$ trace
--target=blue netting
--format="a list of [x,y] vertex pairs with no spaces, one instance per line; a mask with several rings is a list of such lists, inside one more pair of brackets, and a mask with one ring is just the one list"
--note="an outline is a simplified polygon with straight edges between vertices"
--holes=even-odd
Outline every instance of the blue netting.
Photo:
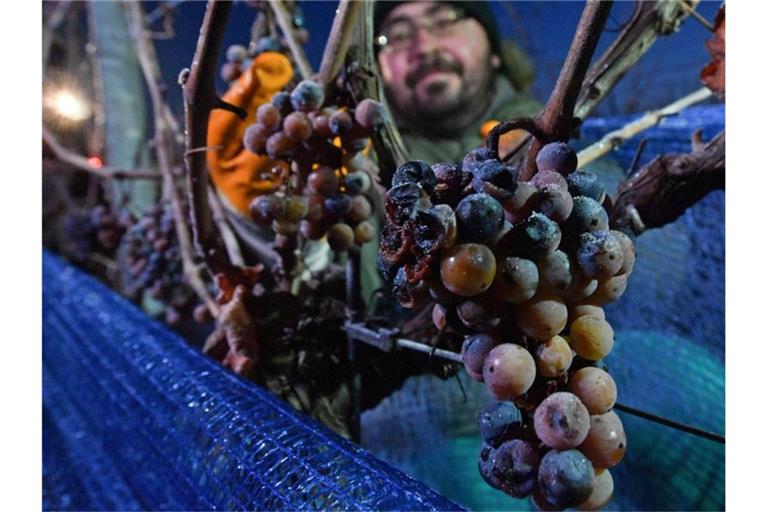
[[424,485],[384,463],[295,411],[265,391],[246,383],[191,349],[179,338],[90,277],[50,255],[43,254],[43,303],[44,509],[197,510],[226,509],[274,510],[452,510],[460,508]]

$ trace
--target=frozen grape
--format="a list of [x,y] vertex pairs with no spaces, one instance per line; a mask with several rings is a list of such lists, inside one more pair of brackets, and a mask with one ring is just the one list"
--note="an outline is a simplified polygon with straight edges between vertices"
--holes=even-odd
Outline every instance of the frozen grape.
[[595,174],[589,171],[583,170],[577,170],[567,176],[568,189],[572,196],[582,196],[591,198],[601,205],[605,197],[606,193],[605,187]]
[[589,460],[579,450],[572,449],[563,451],[552,450],[545,454],[540,463],[538,475],[538,487],[546,501],[558,507],[564,508],[576,506],[589,498],[594,488],[595,482],[595,472]]
[[223,64],[220,71],[221,77],[225,82],[232,82],[236,80],[241,76],[242,72],[241,66],[238,63],[228,62]]
[[571,376],[569,383],[569,391],[578,397],[592,415],[603,414],[609,411],[613,408],[617,398],[617,390],[616,385],[613,379],[608,373],[601,369],[593,367],[584,367]]
[[333,113],[329,118],[329,126],[333,135],[346,135],[353,129],[354,123],[352,118],[348,112],[340,110]]
[[480,412],[477,417],[478,427],[481,435],[486,442],[495,447],[512,436],[521,429],[521,416],[520,412],[514,404],[508,401],[493,401]]
[[457,307],[458,317],[465,326],[475,331],[482,332],[488,331],[496,327],[500,322],[499,312],[496,302],[487,298],[484,300],[474,298],[463,302]]
[[636,252],[635,245],[628,235],[621,231],[615,230],[611,230],[610,232],[619,242],[622,248],[623,260],[622,266],[617,273],[621,275],[631,273],[633,269],[636,257]]
[[290,138],[295,141],[308,139],[312,134],[312,126],[310,120],[304,112],[294,112],[285,117],[283,124],[283,132]]
[[368,199],[365,196],[359,195],[352,198],[349,209],[346,214],[348,219],[353,223],[356,224],[370,218],[372,211],[372,207]]
[[283,216],[287,221],[298,222],[308,213],[308,199],[302,196],[290,196],[285,199],[285,210]]
[[499,249],[517,256],[535,260],[545,256],[557,250],[561,240],[561,233],[557,224],[541,213],[535,212],[520,223],[515,225],[511,231],[499,242]]
[[285,200],[277,195],[271,194],[256,197],[250,204],[250,213],[254,221],[263,226],[266,226],[276,219],[283,216],[285,212]]
[[539,273],[535,263],[526,259],[515,257],[507,257],[500,262],[497,269],[496,279],[494,285],[498,296],[507,302],[514,304],[519,304],[525,302],[533,297],[536,293],[539,282]]
[[294,109],[298,111],[305,112],[315,111],[320,108],[324,101],[324,91],[321,85],[311,80],[303,80],[294,88],[290,96],[291,103]]
[[344,181],[346,187],[349,194],[353,195],[365,193],[370,189],[372,183],[370,175],[366,172],[361,170],[359,171],[353,172],[345,176]]
[[325,194],[337,191],[339,186],[339,180],[333,168],[323,166],[309,174],[307,181],[308,185],[313,192]]
[[478,165],[473,173],[472,186],[475,192],[484,192],[501,201],[511,198],[517,186],[517,171],[513,168],[504,164],[497,160],[486,160]]
[[596,290],[588,299],[589,302],[596,305],[605,305],[615,301],[622,296],[627,286],[627,274],[622,274],[610,278],[606,280],[599,282]]
[[561,142],[555,142],[547,144],[541,148],[536,157],[536,166],[539,171],[555,171],[565,176],[574,171],[578,164],[578,160],[576,152],[568,144]]
[[593,316],[605,320],[605,313],[602,307],[590,304],[578,304],[571,307],[569,313],[569,321],[572,322],[579,318],[583,316]]
[[286,116],[293,111],[293,107],[291,101],[291,96],[289,92],[282,91],[275,94],[272,98],[270,102],[271,103],[278,108],[279,111],[282,116]]
[[504,220],[504,214],[501,204],[488,194],[482,193],[476,193],[467,196],[459,202],[456,208],[456,216],[460,237],[466,241],[482,243],[488,243],[493,241],[503,226]]
[[534,426],[536,434],[543,443],[552,448],[560,450],[578,447],[587,436],[590,426],[589,412],[576,395],[566,392],[557,392],[550,395],[539,404],[534,415]]
[[266,154],[266,145],[267,141],[270,136],[270,132],[263,124],[256,123],[247,127],[244,133],[243,142],[244,147],[251,152],[257,154]]
[[537,190],[535,186],[527,182],[522,182],[518,184],[512,197],[504,202],[503,206],[505,211],[505,216],[508,221],[515,224],[527,218],[533,211],[538,201]]
[[600,472],[596,471],[596,475],[594,487],[592,492],[587,500],[577,505],[576,509],[582,511],[591,511],[598,510],[607,504],[613,495],[614,487],[613,478],[609,470],[604,470]]
[[497,339],[493,336],[488,334],[474,334],[466,337],[462,346],[462,357],[466,369],[476,374],[482,374],[483,369],[483,365],[488,354],[498,343]]
[[392,187],[405,183],[414,183],[420,185],[429,195],[434,191],[436,183],[436,177],[429,164],[422,161],[415,160],[406,162],[398,167],[393,175],[392,182]]
[[560,223],[564,222],[570,215],[573,208],[573,199],[566,189],[553,185],[546,185],[538,191],[539,201],[538,210],[554,221]]
[[227,61],[236,63],[240,63],[244,61],[247,57],[247,50],[244,46],[240,45],[232,45],[228,47],[226,53],[226,57]]
[[626,437],[621,420],[612,410],[604,414],[592,416],[589,432],[584,441],[579,447],[580,451],[589,458],[593,465],[598,468],[611,468],[622,460],[626,451]]
[[449,249],[442,258],[440,265],[440,273],[443,284],[451,292],[457,295],[468,297],[480,294],[489,288],[493,281],[496,273],[496,261],[492,252],[486,245],[471,243],[457,245]]
[[382,104],[369,98],[366,98],[359,103],[355,108],[354,115],[355,121],[365,129],[367,130],[371,130],[383,124],[385,120],[385,111]]
[[536,374],[536,369],[534,361],[530,353],[524,348],[518,345],[510,343],[504,343],[495,347],[488,353],[483,366],[483,379],[492,395],[500,400],[510,400],[528,391],[534,381]]
[[565,374],[570,367],[573,359],[573,354],[570,346],[566,340],[560,336],[554,336],[540,345],[536,352],[537,367],[539,375],[549,378],[559,377]]
[[366,221],[361,221],[354,229],[354,237],[356,245],[361,245],[369,242],[375,239],[376,232],[374,226],[370,222]]
[[560,333],[565,327],[567,320],[567,308],[559,297],[544,295],[533,297],[530,301],[515,306],[515,318],[519,327],[526,335],[538,340],[547,340]]
[[409,283],[404,267],[400,267],[393,280],[392,287],[393,294],[403,308],[412,309],[422,305],[428,297],[427,288],[426,284],[422,281],[415,283]]
[[482,162],[493,159],[495,158],[491,150],[484,146],[470,150],[465,156],[462,162],[462,170],[468,173],[473,173]]
[[411,217],[420,206],[425,206],[422,198],[423,192],[417,184],[413,183],[402,183],[388,190],[385,196],[385,214],[389,222],[399,226]]
[[539,283],[539,290],[550,293],[560,296],[566,295],[573,281],[573,274],[570,260],[567,254],[560,250],[554,252],[545,256],[538,261]]
[[329,245],[333,251],[338,252],[344,251],[350,248],[354,242],[354,233],[351,227],[344,223],[338,223],[331,226],[328,230],[327,237]]
[[330,219],[335,220],[339,220],[346,215],[349,210],[351,203],[350,197],[344,194],[336,193],[326,197],[323,203],[323,213]]
[[594,361],[604,358],[612,350],[614,343],[614,334],[613,330],[608,322],[597,317],[589,316],[583,316],[574,321],[569,332],[569,342],[576,353],[582,358]]
[[593,199],[585,196],[577,196],[573,198],[573,206],[571,214],[564,225],[566,230],[571,233],[578,234],[590,231],[603,230],[607,230],[609,225],[608,215],[603,207]]
[[585,276],[594,277],[598,279],[607,279],[617,274],[623,263],[623,251],[620,243],[614,235],[607,231],[595,231],[580,234],[576,257],[580,267]]
[[483,444],[478,458],[478,470],[482,478],[492,487],[497,489],[499,488],[499,484],[492,472],[493,466],[493,457],[495,450],[493,447],[487,444]]
[[276,132],[267,139],[266,146],[267,155],[272,159],[286,159],[290,158],[295,154],[296,148],[296,144],[294,140],[289,137],[283,132]]
[[568,187],[567,180],[562,175],[554,171],[539,171],[531,178],[530,182],[536,189],[540,190],[548,186],[552,186],[566,191]]
[[495,451],[492,456],[491,472],[500,489],[507,494],[516,498],[524,498],[531,494],[536,484],[539,465],[539,456],[534,446],[530,443],[519,439],[515,439],[501,444]]
[[278,108],[271,103],[264,103],[257,108],[256,117],[257,122],[263,125],[266,131],[267,131],[271,134],[279,130],[281,126],[282,116]]

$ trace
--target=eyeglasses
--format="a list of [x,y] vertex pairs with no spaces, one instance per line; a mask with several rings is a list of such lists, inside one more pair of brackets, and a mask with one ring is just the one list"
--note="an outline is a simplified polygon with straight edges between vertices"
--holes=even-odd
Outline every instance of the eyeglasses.
[[396,52],[404,50],[412,45],[419,29],[422,28],[431,34],[438,37],[452,35],[460,22],[468,18],[462,9],[450,7],[444,7],[434,12],[431,16],[416,23],[407,19],[401,19],[390,23],[376,39],[375,43],[380,50]]

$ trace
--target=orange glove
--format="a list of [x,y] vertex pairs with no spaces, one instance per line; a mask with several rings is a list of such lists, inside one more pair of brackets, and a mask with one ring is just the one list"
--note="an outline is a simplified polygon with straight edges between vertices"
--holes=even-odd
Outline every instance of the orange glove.
[[267,157],[252,153],[243,146],[243,136],[246,128],[255,122],[256,111],[259,106],[270,101],[273,95],[282,89],[293,77],[293,68],[287,57],[278,52],[263,52],[254,59],[249,69],[231,86],[222,99],[229,103],[242,108],[248,113],[246,119],[242,120],[231,112],[219,109],[213,110],[209,118],[207,146],[219,148],[207,152],[207,162],[214,185],[241,214],[248,214],[250,204],[255,197],[274,191],[281,183],[281,173],[275,174],[271,172],[274,166],[286,166],[281,162],[275,162]]

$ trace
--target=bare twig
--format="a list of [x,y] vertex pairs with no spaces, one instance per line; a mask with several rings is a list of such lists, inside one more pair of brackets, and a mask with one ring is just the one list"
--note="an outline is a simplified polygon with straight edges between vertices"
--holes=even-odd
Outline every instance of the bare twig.
[[195,148],[206,147],[208,123],[210,112],[216,105],[218,99],[215,89],[216,66],[226,21],[232,6],[231,2],[216,2],[212,0],[208,2],[191,68],[188,72],[183,72],[180,76],[185,106],[186,148],[185,156],[189,199],[192,216],[192,225],[197,252],[202,255],[209,268],[214,274],[226,271],[229,267],[225,248],[215,229],[213,219],[208,201],[208,180],[205,152],[194,151]]
[[659,123],[663,118],[677,114],[688,107],[709,98],[712,94],[708,88],[704,87],[658,110],[649,112],[640,118],[624,126],[605,135],[598,141],[578,153],[578,164],[580,168],[606,154],[637,134]]
[[543,144],[557,140],[568,140],[572,134],[574,109],[580,89],[612,5],[612,1],[589,0],[585,6],[567,56],[553,91],[546,105],[536,118],[536,125],[546,138],[532,140],[524,164],[520,179],[526,181],[532,177],[535,172],[535,157]]
[[408,154],[398,129],[384,97],[383,89],[374,55],[373,43],[374,39],[373,28],[373,2],[362,2],[362,22],[358,24],[357,47],[358,53],[357,64],[351,76],[345,82],[355,102],[359,102],[366,98],[370,98],[380,102],[384,105],[386,112],[384,124],[374,130],[371,136],[373,148],[376,153],[381,176],[388,182],[397,167],[409,159]]
[[212,211],[214,221],[222,237],[225,246],[227,250],[228,257],[233,264],[239,266],[245,266],[245,261],[235,234],[228,222],[223,207],[217,194],[213,187],[209,185],[208,196]]
[[619,186],[611,214],[611,225],[618,227],[631,227],[636,234],[650,228],[661,227],[674,221],[688,209],[711,191],[725,188],[725,132],[723,131],[711,141],[696,148],[690,154],[676,155],[666,155],[658,157],[633,174]]
[[129,15],[130,31],[151,99],[153,107],[155,131],[154,137],[156,154],[163,177],[163,197],[170,201],[174,214],[175,231],[178,239],[184,275],[188,283],[207,307],[214,318],[220,313],[218,305],[209,292],[195,264],[191,239],[186,221],[181,197],[173,176],[172,150],[173,140],[171,129],[166,123],[165,118],[167,112],[164,91],[159,65],[150,34],[145,24],[145,19],[141,4],[134,2],[125,2],[126,8]]
[[341,0],[338,6],[330,34],[322,57],[318,79],[321,84],[326,85],[330,84],[339,72],[345,60],[355,26],[357,16],[365,2],[350,0]]
[[684,0],[680,0],[682,8],[693,18],[701,24],[710,31],[713,32],[716,30],[713,24],[703,16],[695,10],[695,3],[699,3],[693,1],[694,5],[690,5]]
[[63,147],[52,133],[44,126],[42,128],[42,138],[44,142],[57,158],[79,169],[90,173],[101,178],[108,179],[160,179],[162,175],[155,171],[135,169],[131,170],[122,169],[106,165],[97,166],[92,164],[87,158]]
[[276,20],[284,35],[294,61],[296,63],[303,78],[308,79],[312,77],[313,72],[303,48],[303,47],[296,37],[295,31],[293,25],[290,12],[282,0],[269,0],[270,6],[275,15]]
[[631,20],[600,58],[591,66],[582,85],[574,112],[574,116],[582,120],[589,116],[615,85],[653,45],[660,35],[665,35],[675,31],[688,14],[682,7],[685,3],[679,0],[653,2],[639,1]]

